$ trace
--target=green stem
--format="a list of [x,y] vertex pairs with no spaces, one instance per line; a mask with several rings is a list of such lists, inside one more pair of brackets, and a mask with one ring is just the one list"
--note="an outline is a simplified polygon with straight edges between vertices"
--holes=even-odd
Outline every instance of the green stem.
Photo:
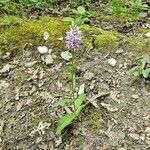
[[75,90],[76,86],[76,66],[75,62],[76,64],[75,60],[75,56],[73,51],[72,56],[72,65],[71,63],[72,67],[71,65],[72,69],[71,75],[72,85],[72,92],[73,106],[73,107],[74,112],[76,108],[75,107],[75,102],[74,104],[75,99],[75,95],[76,89]]

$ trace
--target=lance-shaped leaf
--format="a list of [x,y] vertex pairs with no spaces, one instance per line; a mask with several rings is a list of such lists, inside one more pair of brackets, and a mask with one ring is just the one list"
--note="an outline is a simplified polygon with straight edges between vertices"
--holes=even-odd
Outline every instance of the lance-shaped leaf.
[[78,109],[86,99],[86,95],[87,94],[83,93],[82,94],[81,93],[75,101],[74,100],[75,105],[75,109]]
[[56,130],[56,134],[59,135],[61,134],[62,130],[72,122],[77,116],[75,113],[69,113],[71,114],[67,114],[61,118],[60,119],[58,122],[57,129]]

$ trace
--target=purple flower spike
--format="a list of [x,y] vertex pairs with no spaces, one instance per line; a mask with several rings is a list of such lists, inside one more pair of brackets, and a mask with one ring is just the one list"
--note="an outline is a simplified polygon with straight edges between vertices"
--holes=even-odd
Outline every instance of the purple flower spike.
[[79,27],[76,26],[78,25],[73,24],[72,25],[69,32],[67,32],[67,34],[65,38],[65,40],[67,48],[75,50],[75,49],[79,47],[82,42],[82,38],[81,31],[80,32]]

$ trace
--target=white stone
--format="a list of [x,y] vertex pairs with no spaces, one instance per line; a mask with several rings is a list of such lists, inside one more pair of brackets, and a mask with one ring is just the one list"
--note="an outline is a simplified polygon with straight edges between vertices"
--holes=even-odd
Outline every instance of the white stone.
[[47,65],[52,64],[53,64],[53,60],[52,55],[48,54],[50,55],[46,55],[45,58],[45,62]]
[[139,134],[134,133],[130,133],[129,135],[132,139],[137,140],[139,140]]
[[45,40],[48,40],[49,36],[49,33],[48,32],[44,32],[43,37]]
[[150,32],[149,32],[145,34],[146,37],[150,37]]
[[115,66],[117,61],[115,60],[117,59],[111,58],[109,60],[108,58],[108,63],[112,66],[114,67]]
[[61,57],[65,60],[68,61],[72,58],[72,54],[68,51],[65,51],[61,53]]
[[40,46],[37,48],[39,53],[42,54],[44,54],[48,52],[48,48],[45,46]]
[[119,48],[118,50],[117,48],[116,54],[120,54],[124,52],[125,51],[121,48]]
[[140,97],[136,94],[133,94],[132,97],[134,99],[138,99]]

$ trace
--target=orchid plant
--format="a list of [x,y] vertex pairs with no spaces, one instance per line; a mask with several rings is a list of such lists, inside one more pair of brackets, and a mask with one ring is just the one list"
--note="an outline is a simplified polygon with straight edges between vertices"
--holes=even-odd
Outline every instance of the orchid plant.
[[54,103],[53,107],[64,106],[69,104],[72,106],[72,110],[71,113],[68,113],[64,115],[64,116],[59,119],[56,130],[56,134],[59,135],[62,133],[63,129],[69,125],[72,121],[78,117],[81,111],[86,105],[85,100],[86,102],[86,94],[84,93],[79,94],[81,95],[77,95],[76,86],[76,69],[77,71],[76,63],[76,59],[75,54],[77,50],[82,42],[82,36],[81,31],[80,31],[78,26],[74,23],[73,22],[69,32],[67,32],[65,39],[66,46],[70,51],[72,53],[71,68],[72,68],[71,75],[71,80],[72,86],[71,95],[70,97],[66,96],[59,100],[55,103]]

